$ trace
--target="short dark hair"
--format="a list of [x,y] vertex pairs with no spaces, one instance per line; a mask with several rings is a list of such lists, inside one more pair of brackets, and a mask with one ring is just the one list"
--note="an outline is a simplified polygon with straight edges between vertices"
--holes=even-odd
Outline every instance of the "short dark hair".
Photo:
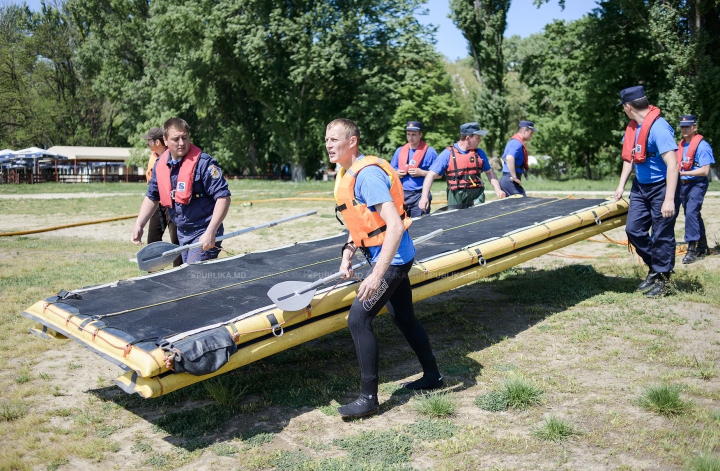
[[173,129],[185,132],[189,134],[190,130],[189,126],[187,122],[181,118],[170,118],[164,122],[163,127],[163,136],[167,137],[170,130]]
[[360,138],[360,133],[359,128],[355,122],[349,119],[343,118],[339,118],[332,121],[327,125],[326,129],[329,129],[335,126],[341,126],[345,131],[346,139],[350,139],[350,137],[355,136],[359,142]]
[[531,128],[524,126],[523,127],[519,127],[518,132],[518,133],[521,132],[525,131]]
[[462,141],[469,137],[473,136],[469,134],[460,134],[460,141]]
[[631,105],[633,108],[639,111],[645,110],[645,109],[649,108],[649,103],[648,98],[645,96],[629,102],[627,104]]

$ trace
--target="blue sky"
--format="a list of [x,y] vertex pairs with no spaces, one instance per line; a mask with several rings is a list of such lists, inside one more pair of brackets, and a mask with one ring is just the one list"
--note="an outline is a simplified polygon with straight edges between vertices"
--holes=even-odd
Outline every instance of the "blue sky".
[[[531,0],[512,0],[511,7],[508,16],[508,23],[505,35],[507,37],[514,35],[525,37],[541,31],[544,26],[556,19],[571,20],[578,19],[596,7],[595,0],[567,0],[565,9],[561,10],[557,0],[553,0],[539,8],[533,5]],[[453,60],[467,56],[467,44],[461,33],[448,17],[449,9],[449,0],[428,0],[426,7],[430,14],[417,16],[422,24],[433,24],[439,27],[437,34],[436,50]],[[25,0],[32,9],[39,9],[41,0]],[[21,2],[15,0],[16,4]]]

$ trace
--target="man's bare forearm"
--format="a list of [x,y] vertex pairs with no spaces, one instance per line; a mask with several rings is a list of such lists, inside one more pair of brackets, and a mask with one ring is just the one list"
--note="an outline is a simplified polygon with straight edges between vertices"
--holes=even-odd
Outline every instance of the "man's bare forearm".
[[667,201],[673,201],[679,178],[679,173],[677,165],[677,159],[675,151],[670,151],[665,153],[662,157],[667,166],[666,177],[666,183],[667,185],[665,199]]
[[212,218],[207,228],[207,232],[215,234],[225,218],[229,209],[231,199],[228,195],[227,197],[221,197],[216,200]]
[[700,176],[700,177],[709,175],[710,169],[710,165],[706,165],[692,170],[686,171],[680,171],[680,175],[683,176]]
[[136,221],[136,225],[144,228],[150,219],[157,209],[159,202],[154,201],[149,198],[146,195],[143,201]]

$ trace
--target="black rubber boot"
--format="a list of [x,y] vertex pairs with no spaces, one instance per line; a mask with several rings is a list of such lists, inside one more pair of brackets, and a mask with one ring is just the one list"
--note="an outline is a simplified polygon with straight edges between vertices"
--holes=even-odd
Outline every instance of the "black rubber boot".
[[647,298],[657,298],[662,297],[668,294],[668,289],[667,284],[671,275],[668,273],[666,274],[660,274],[656,279],[653,287],[650,291],[645,294]]
[[642,292],[648,291],[650,289],[654,286],[659,275],[658,273],[650,269],[648,274],[645,280],[637,286],[637,291]]
[[684,264],[689,264],[694,263],[698,259],[696,250],[697,250],[698,243],[694,241],[690,241],[692,242],[688,242],[688,247],[686,255],[683,257],[682,262]]
[[379,411],[379,403],[376,395],[368,397],[362,394],[353,402],[337,409],[342,418],[357,418],[370,415]]
[[442,388],[444,384],[442,377],[440,376],[435,379],[424,376],[419,379],[408,383],[402,384],[404,388],[412,390],[432,390]]
[[701,258],[707,255],[710,255],[710,249],[707,243],[707,241],[706,236],[702,236],[699,240],[697,244],[697,246],[696,253],[699,258]]

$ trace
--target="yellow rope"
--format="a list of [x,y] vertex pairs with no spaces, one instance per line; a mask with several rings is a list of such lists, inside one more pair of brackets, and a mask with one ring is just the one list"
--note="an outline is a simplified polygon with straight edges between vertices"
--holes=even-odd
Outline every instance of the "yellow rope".
[[137,214],[133,215],[128,215],[109,218],[91,221],[82,222],[64,225],[23,231],[0,233],[0,237],[5,236],[11,236],[26,235],[57,230],[87,225],[97,224],[127,219],[137,218]]

